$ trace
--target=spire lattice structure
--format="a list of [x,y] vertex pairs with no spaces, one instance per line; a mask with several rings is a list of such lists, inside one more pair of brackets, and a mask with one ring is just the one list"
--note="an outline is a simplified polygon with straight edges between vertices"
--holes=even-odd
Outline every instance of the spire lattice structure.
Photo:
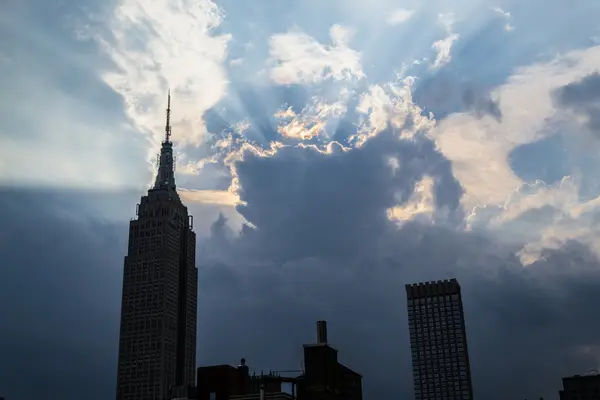
[[160,154],[158,157],[159,160],[158,165],[158,171],[153,189],[166,189],[175,192],[176,187],[175,182],[175,165],[173,154],[173,145],[171,139],[171,129],[170,120],[171,108],[170,110],[171,98],[170,91],[169,89],[168,98],[168,102],[166,112],[165,139],[162,144]]
[[165,136],[165,142],[170,142],[171,133],[170,118],[171,108],[170,110],[171,98],[170,90],[169,88],[168,97],[168,103],[166,111],[166,115]]

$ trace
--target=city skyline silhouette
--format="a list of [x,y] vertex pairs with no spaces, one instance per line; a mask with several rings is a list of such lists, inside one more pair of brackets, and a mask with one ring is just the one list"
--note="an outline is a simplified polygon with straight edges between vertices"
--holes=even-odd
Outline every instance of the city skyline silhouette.
[[[594,306],[600,301],[599,188],[600,155],[598,111],[600,72],[599,1],[475,0],[410,2],[345,0],[285,2],[265,0],[186,0],[176,1],[25,0],[0,4],[0,82],[4,88],[0,109],[0,301],[0,395],[8,400],[49,398],[103,400],[117,396],[120,343],[122,372],[128,368],[126,346],[157,348],[163,326],[143,313],[121,323],[122,298],[154,307],[166,293],[127,276],[125,282],[135,295],[123,290],[124,269],[138,267],[147,279],[163,279],[156,260],[137,258],[128,245],[156,247],[157,237],[142,236],[133,227],[153,220],[136,214],[155,212],[148,194],[177,190],[179,224],[192,226],[186,262],[197,271],[197,291],[190,280],[186,296],[177,296],[177,321],[189,320],[186,330],[177,330],[179,369],[171,354],[152,361],[181,384],[198,378],[198,368],[225,365],[237,370],[243,357],[251,373],[305,369],[305,344],[315,344],[315,322],[326,321],[331,346],[339,351],[338,363],[361,375],[360,386],[364,400],[415,399],[415,384],[406,285],[455,279],[460,283],[473,399],[557,399],[595,391],[594,371],[599,369],[600,327]],[[423,365],[440,364],[454,375],[453,360],[440,357],[423,361]],[[131,388],[163,372],[141,378],[121,378]],[[328,363],[334,376],[352,376],[336,363]],[[172,254],[169,272],[183,261]],[[172,382],[160,383],[163,396]]]

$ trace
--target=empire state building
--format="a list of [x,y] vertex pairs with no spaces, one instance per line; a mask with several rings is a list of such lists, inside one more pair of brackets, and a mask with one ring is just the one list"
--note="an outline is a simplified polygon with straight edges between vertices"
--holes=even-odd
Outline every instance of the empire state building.
[[128,251],[124,263],[116,400],[168,400],[171,386],[195,385],[196,324],[197,316],[197,269],[195,265],[195,234],[193,230],[193,219],[177,193],[174,175],[174,162],[170,123],[170,97],[169,93],[165,134],[160,153],[158,170],[155,183],[137,206],[136,218],[130,222]]

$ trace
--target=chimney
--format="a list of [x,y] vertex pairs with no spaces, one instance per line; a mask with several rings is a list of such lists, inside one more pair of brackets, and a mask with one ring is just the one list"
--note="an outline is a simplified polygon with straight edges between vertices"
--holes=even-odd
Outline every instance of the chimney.
[[327,330],[326,321],[321,320],[323,321],[317,321],[317,343],[320,344],[327,344]]

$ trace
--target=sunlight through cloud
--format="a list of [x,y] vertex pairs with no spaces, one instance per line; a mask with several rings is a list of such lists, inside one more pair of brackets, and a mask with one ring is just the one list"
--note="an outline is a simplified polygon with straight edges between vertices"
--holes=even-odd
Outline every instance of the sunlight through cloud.
[[270,38],[271,78],[276,84],[305,84],[316,83],[327,79],[344,80],[355,78],[359,79],[365,76],[362,69],[360,53],[350,47],[349,42],[353,34],[351,30],[340,25],[333,25],[330,29],[331,45],[323,45],[305,33],[297,31],[274,35]]
[[203,113],[215,105],[224,96],[227,86],[227,78],[222,65],[226,57],[230,35],[214,35],[214,31],[222,22],[224,15],[216,4],[209,0],[184,0],[170,3],[145,0],[121,0],[108,23],[113,37],[95,36],[105,52],[114,62],[118,69],[103,73],[104,81],[124,98],[127,113],[138,130],[151,135],[157,146],[164,130],[164,109],[166,105],[166,94],[169,87],[173,93],[173,112],[172,116],[173,138],[176,142],[198,146],[204,140],[206,129],[203,119]]

